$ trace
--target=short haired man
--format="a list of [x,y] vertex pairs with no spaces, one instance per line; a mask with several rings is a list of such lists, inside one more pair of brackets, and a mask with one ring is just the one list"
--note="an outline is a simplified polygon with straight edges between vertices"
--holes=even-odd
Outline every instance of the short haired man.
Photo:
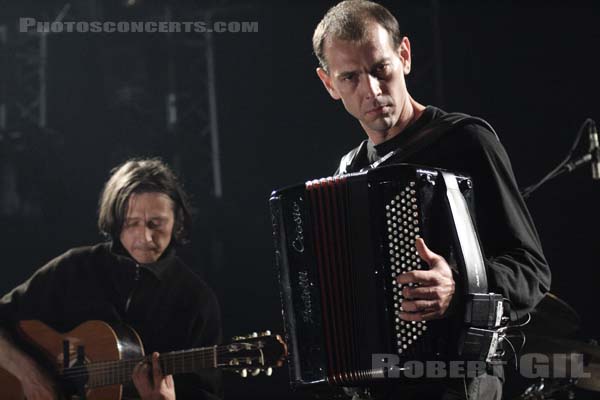
[[[341,159],[338,173],[354,172],[366,168],[389,155],[389,162],[400,162],[432,166],[470,174],[476,185],[476,220],[485,255],[491,289],[511,301],[511,318],[521,317],[531,310],[549,289],[550,271],[542,251],[539,239],[530,216],[520,195],[507,154],[493,132],[484,125],[473,123],[450,125],[440,121],[449,121],[448,114],[437,108],[420,104],[409,95],[405,79],[411,70],[411,47],[409,39],[401,34],[397,20],[385,7],[369,1],[347,0],[331,8],[317,26],[313,38],[313,47],[320,64],[317,74],[331,97],[342,102],[347,111],[358,120],[368,138]],[[444,318],[455,295],[455,282],[451,269],[445,259],[429,249],[421,238],[416,244],[420,257],[430,266],[430,270],[409,272],[399,276],[398,281],[403,284],[416,283],[421,287],[402,289],[405,297],[401,318],[414,321]],[[415,389],[412,394],[418,398],[438,398],[501,399],[501,372],[496,369],[491,377],[486,374],[467,382],[449,381]],[[402,389],[402,399],[410,395],[409,389]]]
[[19,379],[27,399],[54,399],[57,394],[53,383],[45,371],[12,340],[11,330],[19,320],[33,319],[42,321],[58,331],[68,331],[88,320],[126,323],[140,335],[146,354],[152,354],[154,379],[150,379],[150,366],[144,362],[136,366],[131,376],[141,399],[176,399],[192,398],[217,399],[221,393],[220,377],[215,373],[204,373],[200,375],[164,376],[159,371],[158,352],[216,345],[222,339],[219,307],[214,292],[175,255],[175,247],[187,240],[191,224],[191,214],[186,195],[172,170],[159,159],[133,159],[115,168],[102,193],[99,204],[98,227],[111,241],[92,246],[75,248],[54,259],[34,273],[32,277],[0,299],[0,366]]

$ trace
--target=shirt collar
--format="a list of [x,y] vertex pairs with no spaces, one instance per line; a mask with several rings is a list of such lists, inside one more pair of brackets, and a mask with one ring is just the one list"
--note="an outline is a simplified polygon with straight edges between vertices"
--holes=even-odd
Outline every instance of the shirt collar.
[[155,263],[141,264],[134,260],[119,241],[111,241],[109,245],[110,252],[120,261],[118,262],[126,263],[132,265],[138,266],[143,269],[148,271],[159,280],[163,280],[168,268],[172,263],[176,252],[174,246],[170,245],[167,248]]

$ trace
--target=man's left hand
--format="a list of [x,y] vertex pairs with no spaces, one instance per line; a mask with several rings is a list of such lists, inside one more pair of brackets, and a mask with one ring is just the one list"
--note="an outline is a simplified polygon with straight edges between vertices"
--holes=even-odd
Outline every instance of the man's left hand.
[[160,355],[156,352],[152,354],[152,364],[151,366],[145,361],[140,362],[134,369],[132,378],[135,386],[142,400],[175,400],[175,389],[172,375],[163,376],[158,360]]
[[[402,292],[404,299],[402,303],[402,312],[399,314],[401,319],[409,321],[421,321],[442,318],[448,309],[455,290],[455,282],[453,278],[451,268],[443,257],[431,251],[426,245],[422,238],[416,238],[416,247],[419,255],[429,266],[430,270],[415,270],[401,274],[397,278],[397,282],[404,285]],[[408,283],[418,284],[418,287],[409,287]]]

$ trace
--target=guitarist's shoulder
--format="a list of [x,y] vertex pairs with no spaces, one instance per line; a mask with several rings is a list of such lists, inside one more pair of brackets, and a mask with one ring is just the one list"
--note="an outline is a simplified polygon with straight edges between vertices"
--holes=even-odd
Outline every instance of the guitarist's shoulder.
[[74,260],[79,261],[86,258],[91,257],[101,257],[106,255],[109,253],[110,243],[100,243],[95,245],[79,246],[70,249],[66,251],[61,255],[56,258],[66,260]]
[[101,243],[93,246],[80,246],[72,248],[59,255],[47,263],[41,270],[52,270],[67,271],[73,268],[81,269],[84,264],[94,264],[93,260],[100,261],[108,254],[107,245],[106,243]]

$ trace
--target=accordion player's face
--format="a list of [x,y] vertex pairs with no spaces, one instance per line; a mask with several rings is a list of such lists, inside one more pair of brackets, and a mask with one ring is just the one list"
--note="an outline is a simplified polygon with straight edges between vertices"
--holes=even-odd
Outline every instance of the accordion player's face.
[[317,72],[325,87],[333,98],[342,101],[347,111],[357,118],[371,139],[380,137],[384,140],[401,131],[408,123],[413,116],[411,100],[407,90],[404,76],[410,72],[410,43],[405,36],[396,50],[394,47],[393,40],[385,29],[376,23],[369,25],[364,39],[360,41],[348,41],[334,38],[325,41],[324,51],[327,62],[327,71],[320,68]]

